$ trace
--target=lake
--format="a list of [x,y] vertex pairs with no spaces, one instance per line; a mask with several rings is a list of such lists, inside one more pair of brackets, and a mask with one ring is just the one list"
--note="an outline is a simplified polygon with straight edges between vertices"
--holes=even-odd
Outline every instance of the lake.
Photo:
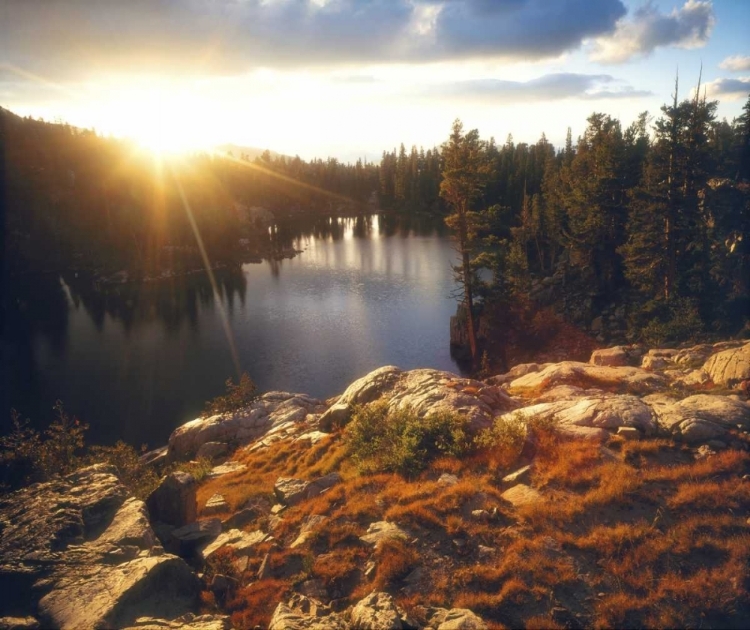
[[451,265],[457,258],[442,220],[369,216],[353,218],[327,218],[271,228],[278,245],[304,251],[292,259],[243,265],[241,270],[217,270],[213,286],[206,273],[161,282],[121,285],[100,293],[74,274],[45,276],[12,283],[5,335],[5,413],[12,406],[38,426],[51,420],[54,401],[61,398],[67,410],[89,424],[88,442],[108,444],[120,439],[136,445],[161,446],[175,427],[198,416],[206,400],[224,392],[225,379],[237,376],[237,367],[248,372],[261,391],[278,390],[305,392],[324,399],[342,392],[353,380],[387,363],[406,369],[426,367],[458,371],[449,349],[449,319],[456,307]]

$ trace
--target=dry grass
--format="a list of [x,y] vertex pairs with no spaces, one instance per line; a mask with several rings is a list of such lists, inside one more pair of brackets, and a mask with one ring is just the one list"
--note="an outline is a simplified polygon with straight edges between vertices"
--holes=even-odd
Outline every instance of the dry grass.
[[[742,477],[750,472],[750,454],[731,449],[697,461],[689,447],[662,439],[631,442],[613,439],[605,451],[596,442],[566,439],[541,431],[530,484],[543,494],[538,502],[516,509],[501,499],[501,475],[487,455],[477,454],[458,460],[447,456],[434,461],[419,477],[411,481],[394,474],[358,476],[347,461],[340,439],[312,447],[289,443],[241,457],[250,470],[204,484],[199,497],[221,492],[234,508],[251,498],[269,496],[278,475],[312,478],[337,469],[344,480],[324,494],[283,512],[283,521],[272,533],[281,546],[290,544],[309,515],[326,515],[326,523],[300,548],[272,552],[272,578],[252,582],[267,546],[262,546],[251,559],[240,588],[226,606],[238,628],[267,625],[276,603],[303,579],[318,579],[329,595],[346,605],[375,589],[387,590],[418,619],[423,606],[467,607],[483,617],[493,627],[563,628],[575,626],[605,628],[638,627],[750,627],[750,483]],[[370,522],[391,520],[410,532],[410,541],[391,541],[374,550],[360,541]],[[436,480],[445,472],[457,475],[458,484],[440,485]],[[208,611],[217,603],[205,592],[204,607]],[[418,567],[421,580],[403,579]],[[371,560],[376,568],[368,577],[363,573]],[[481,519],[472,512],[484,509]]]

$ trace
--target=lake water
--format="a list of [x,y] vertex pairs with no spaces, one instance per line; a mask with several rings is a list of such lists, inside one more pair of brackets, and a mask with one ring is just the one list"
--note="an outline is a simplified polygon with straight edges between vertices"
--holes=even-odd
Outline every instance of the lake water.
[[119,439],[152,447],[162,445],[175,427],[198,416],[206,400],[224,392],[224,380],[237,375],[233,353],[242,371],[247,371],[261,391],[278,390],[305,392],[324,399],[339,393],[353,380],[382,365],[392,364],[404,368],[428,367],[459,371],[449,351],[449,318],[455,311],[451,265],[456,256],[443,224],[434,220],[407,220],[375,215],[367,217],[321,219],[296,228],[277,227],[274,235],[280,244],[305,251],[293,259],[244,265],[241,270],[217,272],[215,287],[203,273],[167,282],[125,285],[100,293],[74,277],[48,276],[15,284],[6,325],[4,352],[6,402],[38,425],[51,420],[54,401],[61,398],[68,410],[90,425],[89,442],[110,444]]

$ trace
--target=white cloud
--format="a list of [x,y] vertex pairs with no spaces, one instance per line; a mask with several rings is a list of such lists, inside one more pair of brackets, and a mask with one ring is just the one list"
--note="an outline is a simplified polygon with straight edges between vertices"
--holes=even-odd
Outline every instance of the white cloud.
[[725,58],[719,65],[720,68],[732,71],[746,71],[750,70],[750,56],[744,56],[736,55]]
[[681,8],[675,8],[668,14],[664,14],[649,0],[646,4],[635,11],[632,18],[623,18],[618,21],[614,32],[609,35],[596,38],[590,56],[593,61],[609,64],[623,63],[635,57],[650,55],[657,47],[672,46],[689,49],[701,47],[706,44],[714,26],[715,18],[711,0],[687,0]]
[[750,96],[750,77],[741,77],[739,78],[721,78],[705,84],[706,94],[711,97],[722,97],[727,100],[736,100]]
[[636,90],[629,86],[618,86],[619,81],[610,75],[600,74],[595,75],[571,73],[552,73],[527,81],[516,81],[493,79],[481,79],[432,85],[426,88],[420,88],[420,92],[429,99],[436,96],[465,100],[506,103],[557,101],[572,98],[580,98],[589,100],[623,98],[634,98],[651,95],[648,91]]

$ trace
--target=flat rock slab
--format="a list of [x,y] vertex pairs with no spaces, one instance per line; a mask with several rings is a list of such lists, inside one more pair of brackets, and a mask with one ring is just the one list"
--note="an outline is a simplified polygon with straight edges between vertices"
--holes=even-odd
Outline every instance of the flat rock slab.
[[527,422],[550,422],[564,432],[585,437],[604,439],[608,436],[607,430],[614,431],[621,427],[633,427],[648,435],[655,434],[659,427],[655,414],[650,406],[637,397],[629,395],[601,394],[594,396],[589,395],[582,398],[573,398],[541,403],[522,408],[502,417],[510,419],[514,418]]
[[233,626],[231,623],[230,617],[222,615],[196,615],[189,613],[173,620],[160,619],[151,617],[144,617],[138,618],[132,625],[122,630],[232,630]]
[[207,515],[230,511],[229,510],[229,505],[226,501],[223,495],[216,493],[209,498],[203,510],[203,514]]
[[166,554],[161,556],[140,558],[114,566],[101,565],[97,567],[76,567],[56,583],[55,589],[41,599],[39,605],[40,616],[57,628],[74,630],[82,628],[111,627],[124,627],[145,614],[157,617],[171,617],[186,613],[196,604],[200,586],[199,581],[188,566],[179,558]]
[[527,396],[536,396],[554,387],[561,385],[573,385],[584,389],[592,388],[633,391],[642,394],[664,387],[667,382],[664,377],[636,367],[622,366],[615,367],[605,366],[597,366],[578,362],[567,361],[552,364],[537,372],[532,372],[510,382],[509,391],[512,395]]
[[218,477],[233,473],[240,472],[247,470],[247,466],[246,465],[236,461],[232,461],[216,466],[206,475],[206,479],[214,479]]
[[249,555],[253,547],[266,541],[273,540],[271,536],[261,531],[245,532],[234,529],[221,534],[212,542],[202,550],[203,559],[206,560],[219,549],[224,546],[231,547],[238,556]]
[[541,498],[541,494],[536,489],[524,484],[519,484],[502,493],[501,497],[505,500],[509,502],[515,507],[521,506],[536,502]]

